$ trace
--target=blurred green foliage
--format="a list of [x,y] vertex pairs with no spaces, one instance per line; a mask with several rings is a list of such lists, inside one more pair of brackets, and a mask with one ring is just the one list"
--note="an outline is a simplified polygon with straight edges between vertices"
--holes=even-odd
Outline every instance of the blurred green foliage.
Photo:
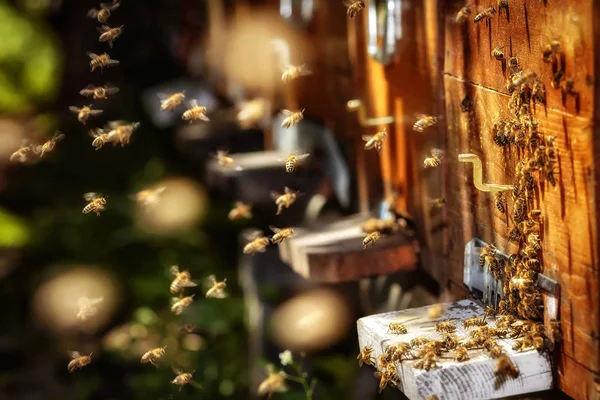
[[23,246],[28,242],[30,235],[30,231],[28,226],[25,221],[2,208],[0,208],[0,247],[7,248],[18,248]]

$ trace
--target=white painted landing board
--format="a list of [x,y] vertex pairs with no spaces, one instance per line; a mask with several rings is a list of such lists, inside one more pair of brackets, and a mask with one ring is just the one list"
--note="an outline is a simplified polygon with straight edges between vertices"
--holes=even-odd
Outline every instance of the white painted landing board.
[[[397,365],[400,378],[399,388],[411,400],[424,400],[434,394],[441,400],[477,400],[494,399],[551,389],[552,385],[552,372],[550,360],[547,353],[540,353],[535,350],[517,352],[512,350],[514,339],[498,339],[496,340],[520,371],[518,378],[496,377],[493,371],[496,361],[492,359],[482,350],[469,350],[470,359],[464,362],[456,362],[452,359],[439,359],[437,368],[427,371],[413,368],[414,361],[404,361]],[[413,338],[422,336],[433,339],[441,337],[434,329],[438,321],[448,319],[455,319],[454,323],[457,327],[456,336],[460,338],[468,338],[468,331],[463,328],[461,320],[483,315],[485,310],[476,302],[469,300],[462,300],[455,303],[447,303],[445,312],[439,319],[433,320],[428,317],[427,312],[430,306],[368,316],[358,320],[357,325],[360,349],[370,345],[373,349],[373,359],[376,361],[389,345],[399,342],[410,342]],[[403,335],[388,334],[388,324],[393,321],[402,323],[407,327],[408,333]],[[495,326],[493,319],[488,317],[488,325]],[[449,352],[447,357],[452,357],[453,353]]]

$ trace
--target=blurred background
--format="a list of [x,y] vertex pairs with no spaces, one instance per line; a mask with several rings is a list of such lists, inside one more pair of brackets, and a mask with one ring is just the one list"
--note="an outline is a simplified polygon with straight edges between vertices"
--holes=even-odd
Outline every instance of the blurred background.
[[[286,349],[307,353],[306,370],[319,380],[315,394],[318,399],[376,398],[377,382],[370,368],[359,377],[355,320],[365,313],[357,279],[343,284],[314,283],[303,278],[281,260],[276,246],[253,257],[241,256],[249,228],[269,233],[268,226],[307,225],[318,216],[323,221],[339,220],[359,210],[354,160],[355,143],[345,139],[338,112],[328,121],[323,110],[335,107],[342,110],[353,95],[349,81],[342,79],[307,85],[322,96],[318,114],[281,88],[279,66],[287,60],[299,64],[305,62],[315,70],[345,70],[349,64],[345,40],[346,11],[341,4],[334,22],[319,22],[345,38],[343,43],[334,37],[323,46],[345,55],[324,60],[302,35],[315,29],[303,19],[305,2],[242,2],[212,0],[124,1],[109,17],[110,26],[126,25],[112,49],[98,41],[97,22],[85,14],[98,5],[92,1],[30,0],[0,1],[0,297],[3,303],[0,333],[0,399],[163,399],[180,398],[247,399],[255,395],[268,363],[279,364],[278,354]],[[189,271],[197,282],[214,273],[219,281],[227,278],[228,299],[204,299],[201,286],[185,292],[196,294],[194,303],[179,317],[170,312],[169,269],[173,264]],[[172,114],[161,112],[158,94],[183,91],[207,107],[211,122],[190,125],[180,119],[181,110]],[[94,148],[88,131],[114,119],[141,123],[128,146]],[[66,135],[44,158],[30,156],[22,164],[8,161],[24,139],[42,144],[57,129]],[[280,163],[274,168],[274,154],[298,149],[311,151],[312,164],[291,178]],[[211,155],[219,149],[246,154],[246,172],[232,176],[211,164]],[[269,190],[283,190],[284,185],[304,192],[297,204],[277,219]],[[281,108],[307,109],[300,131],[292,129],[283,136],[276,112]],[[164,196],[148,212],[129,197],[143,189],[165,186]],[[88,84],[103,85],[108,81],[121,89],[107,100],[92,100],[78,94]],[[86,192],[96,192],[107,196],[107,207],[100,217],[82,212]],[[76,319],[79,297],[103,298],[94,317],[84,323]],[[91,73],[86,52],[107,53],[121,65]],[[185,386],[181,392],[170,382],[175,376],[170,366],[191,372],[204,389]],[[256,205],[250,220],[229,221],[228,214],[237,199]],[[105,110],[82,125],[68,107],[88,105]],[[70,350],[93,355],[91,364],[69,375]],[[158,368],[140,362],[141,355],[151,348],[168,346]],[[381,311],[392,283],[380,279],[370,312]],[[394,277],[406,293],[418,281],[413,270]],[[290,392],[274,395],[282,399],[306,399],[301,385],[289,382]],[[402,308],[417,304],[438,288],[430,287],[421,294],[403,299]]]

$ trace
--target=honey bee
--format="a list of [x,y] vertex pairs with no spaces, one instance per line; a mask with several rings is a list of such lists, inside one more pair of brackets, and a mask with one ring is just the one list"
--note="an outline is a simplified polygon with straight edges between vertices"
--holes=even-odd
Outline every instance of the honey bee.
[[518,351],[524,351],[532,347],[533,347],[533,341],[529,338],[523,338],[515,341],[514,345],[512,347],[513,350]]
[[497,2],[498,8],[498,12],[501,13],[502,9],[506,9],[508,11],[509,6],[508,1],[509,0],[498,0]]
[[367,249],[370,246],[372,248],[376,241],[377,242],[382,236],[381,232],[376,231],[367,235],[363,240],[363,249]]
[[100,216],[100,211],[105,210],[104,206],[106,205],[106,198],[101,195],[102,194],[90,192],[89,193],[85,193],[83,197],[88,203],[83,209],[82,212],[83,214],[87,214],[91,212],[95,212],[97,216]]
[[456,331],[456,326],[452,323],[449,321],[440,321],[436,326],[436,331],[439,332],[444,332],[451,333]]
[[414,124],[413,126],[413,130],[418,132],[422,132],[427,128],[433,126],[437,123],[437,117],[424,115],[425,114],[417,114],[416,116],[417,120]]
[[483,268],[485,264],[486,259],[490,257],[495,257],[497,251],[496,247],[492,244],[489,244],[483,248],[480,254],[479,263],[480,268]]
[[420,360],[414,363],[413,367],[417,369],[422,369],[428,371],[433,368],[437,368],[437,358],[435,353],[431,352],[429,352]]
[[53,135],[53,137],[41,145],[36,146],[33,150],[35,154],[39,154],[40,158],[46,154],[54,150],[57,143],[64,139],[65,135],[58,131]]
[[280,215],[284,208],[288,208],[293,205],[297,198],[301,194],[292,190],[286,186],[283,194],[273,191],[270,193],[277,207],[276,215]]
[[554,74],[551,80],[551,87],[555,89],[556,89],[560,88],[562,79],[564,78],[564,71],[562,70],[560,70],[555,73]]
[[163,356],[165,355],[165,350],[167,346],[165,346],[166,347],[152,349],[143,354],[140,361],[142,363],[150,363],[156,367],[158,367],[157,360]]
[[302,154],[298,154],[298,152],[294,152],[296,153],[291,153],[285,160],[283,159],[278,159],[281,161],[285,161],[285,168],[286,172],[291,173],[296,171],[298,165],[310,155],[309,153]]
[[508,59],[508,63],[507,64],[513,74],[514,74],[520,71],[521,69],[519,62],[517,57],[512,57]]
[[166,190],[166,187],[162,186],[159,187],[142,190],[134,194],[129,196],[129,197],[137,202],[140,206],[145,208],[157,203],[159,199],[161,194]]
[[494,195],[494,199],[496,208],[502,213],[506,213],[507,204],[502,192],[495,192]]
[[232,167],[237,171],[242,171],[243,169],[240,165],[235,165],[233,157],[229,156],[229,152],[226,150],[217,150],[217,152],[215,156],[218,165],[223,168],[232,168]]
[[106,133],[103,129],[97,128],[95,128],[89,131],[89,135],[93,138],[92,145],[96,150],[99,150],[103,145],[108,143],[110,142],[112,138],[109,138],[109,136],[107,132]]
[[516,243],[520,243],[522,239],[523,235],[519,227],[518,226],[514,226],[509,233],[508,240],[511,242]]
[[441,165],[441,160],[443,157],[443,150],[434,148],[435,149],[431,149],[431,157],[425,158],[424,163],[424,167],[426,168],[430,168],[437,167]]
[[412,339],[410,343],[410,346],[413,348],[419,347],[430,342],[430,339],[423,337],[417,337],[413,339]]
[[113,147],[120,143],[122,148],[123,147],[128,144],[129,144],[131,136],[136,129],[139,128],[140,124],[139,122],[131,123],[124,121],[108,121],[107,128],[111,130],[108,133],[108,140],[113,143]]
[[96,53],[87,52],[87,54],[90,58],[91,73],[97,68],[100,68],[102,73],[104,67],[110,67],[117,66],[121,63],[117,60],[111,59],[109,53],[104,53],[100,55],[94,54]]
[[290,228],[286,228],[280,229],[278,228],[273,226],[269,226],[270,229],[275,233],[271,238],[271,242],[274,244],[279,244],[283,242],[285,240],[293,236],[294,234],[294,228],[288,227]]
[[67,366],[69,373],[71,373],[78,369],[80,369],[87,365],[91,363],[91,357],[93,353],[91,353],[87,356],[82,356],[78,351],[74,351],[70,353],[70,355],[72,359]]
[[452,350],[459,346],[460,344],[459,340],[454,336],[450,334],[446,333],[442,335],[442,338],[443,346],[445,350]]
[[524,196],[520,196],[515,199],[513,206],[513,217],[514,221],[518,223],[522,221],[526,218],[526,201]]
[[366,151],[375,148],[379,154],[381,152],[383,143],[386,139],[387,135],[386,128],[374,135],[363,135],[361,139],[366,142],[364,147]]
[[92,84],[88,85],[83,89],[80,92],[81,95],[86,97],[93,96],[93,99],[107,99],[109,95],[113,95],[119,92],[120,89],[116,87],[110,83],[105,84],[107,85],[101,86],[96,86]]
[[541,351],[543,350],[545,345],[544,338],[542,335],[536,334],[538,335],[532,335],[533,346],[537,351]]
[[211,298],[222,299],[228,297],[228,293],[225,290],[227,286],[226,283],[227,278],[222,281],[217,281],[215,275],[210,275],[205,279],[204,284],[208,289],[206,293],[206,298]]
[[388,363],[385,367],[384,372],[377,371],[373,374],[380,379],[379,388],[379,392],[383,391],[387,386],[387,384],[394,381],[398,379],[396,366],[392,363]]
[[78,115],[78,120],[84,125],[86,125],[86,122],[90,116],[95,116],[103,113],[103,110],[100,110],[92,109],[90,104],[89,106],[85,106],[81,108],[79,108],[74,106],[70,106],[69,109],[71,112],[79,114]]
[[446,205],[446,201],[445,197],[440,197],[442,198],[438,198],[430,200],[431,208],[433,209],[437,209],[441,208]]
[[503,47],[496,46],[492,51],[492,55],[496,60],[500,61],[505,59],[505,55],[504,54],[501,50]]
[[543,55],[543,61],[546,63],[550,63],[554,60],[557,53],[559,53],[560,49],[560,42],[556,40],[552,40],[550,43],[545,46],[542,53]]
[[406,327],[404,324],[397,322],[391,322],[388,327],[388,333],[399,334],[405,334],[408,332]]
[[494,123],[492,131],[493,135],[493,140],[496,145],[500,147],[506,147],[509,143],[509,137],[506,133],[506,129],[507,125],[506,120],[500,119]]
[[248,219],[252,218],[252,206],[244,203],[240,201],[234,203],[234,208],[229,212],[228,216],[229,220],[238,220],[244,218]]
[[78,299],[78,306],[79,310],[77,316],[78,320],[85,321],[97,314],[97,309],[96,305],[103,301],[103,297],[93,299],[83,296]]
[[455,20],[457,23],[461,23],[467,21],[470,16],[472,11],[470,6],[465,6],[460,9],[456,15]]
[[361,10],[365,8],[365,2],[361,1],[350,1],[348,0],[344,2],[347,7],[347,15],[349,19],[351,19],[355,17]]
[[268,394],[269,399],[273,393],[284,392],[289,390],[285,382],[286,378],[286,373],[283,371],[275,371],[271,364],[267,368],[268,377],[260,383],[256,392],[260,395]]
[[474,23],[477,23],[483,21],[481,20],[485,20],[487,25],[488,22],[492,17],[494,13],[498,10],[494,7],[489,7],[476,15],[474,18]]
[[185,373],[182,371],[177,369],[173,369],[173,370],[177,375],[171,382],[171,383],[179,386],[179,391],[181,391],[184,385],[189,384],[197,388],[202,388],[202,386],[198,383],[193,380],[193,374],[195,371],[190,372],[192,373]]
[[202,120],[207,122],[211,120],[205,115],[207,111],[207,107],[199,106],[196,99],[191,99],[188,103],[188,109],[182,115],[182,119],[187,121],[191,124],[196,120]]
[[95,8],[90,9],[87,14],[88,17],[93,18],[98,20],[98,22],[103,23],[107,22],[107,21],[110,16],[112,11],[116,10],[120,5],[119,0],[113,0],[113,2],[109,4],[110,3],[100,3],[99,10]]
[[489,354],[491,358],[496,359],[503,356],[504,354],[504,352],[501,346],[497,345],[494,345],[488,350],[490,354]]
[[463,347],[464,346],[460,346],[456,348],[455,353],[455,361],[461,362],[469,359],[468,351],[467,348]]
[[115,40],[121,35],[124,29],[124,25],[118,27],[112,28],[106,25],[101,25],[103,26],[96,28],[101,34],[99,38],[99,42],[108,42],[110,48],[112,48]]
[[550,332],[554,341],[554,342],[558,343],[562,340],[562,336],[560,324],[560,321],[555,320],[551,320],[550,323]]
[[301,111],[292,111],[285,109],[284,109],[280,111],[286,117],[283,121],[281,125],[282,128],[289,128],[295,125],[301,121],[302,121],[304,117],[304,113],[305,109]]
[[16,162],[23,163],[27,161],[28,159],[28,154],[33,151],[33,147],[31,143],[26,139],[24,139],[21,143],[19,149],[12,153],[9,159],[11,163],[12,162]]
[[442,316],[445,311],[445,306],[442,304],[437,304],[428,308],[427,313],[428,311],[428,317],[431,319],[436,319]]
[[536,80],[532,88],[532,93],[531,93],[534,99],[538,102],[542,104],[545,104],[545,90],[543,84],[543,82],[539,79],[537,80]]
[[473,317],[467,319],[463,321],[463,325],[465,328],[477,326],[481,326],[486,325],[486,322],[484,318],[480,317]]
[[402,361],[405,357],[409,355],[411,349],[411,345],[407,343],[400,342],[390,346],[386,349],[386,353],[389,354],[392,361]]
[[172,303],[171,310],[175,315],[181,315],[186,308],[190,306],[193,301],[193,299],[195,295],[180,298],[174,297],[171,300]]
[[160,98],[161,106],[161,111],[172,111],[180,105],[182,104],[185,99],[185,92],[178,92],[173,94],[159,93],[156,95]]
[[438,396],[434,395],[432,395],[428,397],[427,400],[439,400]]
[[497,361],[494,370],[494,374],[497,376],[505,375],[509,375],[510,377],[514,378],[518,377],[519,373],[518,369],[506,355],[502,355]]
[[374,361],[372,357],[373,348],[370,346],[365,346],[360,352],[357,357],[357,359],[359,363],[359,367],[363,367],[363,364],[370,365],[374,365]]
[[249,236],[250,241],[243,249],[243,254],[255,254],[258,252],[265,252],[267,247],[270,242],[269,238],[265,237],[258,231],[253,234]]
[[170,292],[174,294],[176,293],[183,292],[184,288],[194,287],[198,285],[191,280],[191,275],[188,270],[180,271],[178,266],[175,265],[170,268],[170,272],[174,277],[174,278],[170,285]]
[[282,70],[282,74],[281,79],[283,83],[287,83],[301,76],[307,76],[312,74],[312,72],[306,68],[306,64],[296,66],[292,65],[288,65]]

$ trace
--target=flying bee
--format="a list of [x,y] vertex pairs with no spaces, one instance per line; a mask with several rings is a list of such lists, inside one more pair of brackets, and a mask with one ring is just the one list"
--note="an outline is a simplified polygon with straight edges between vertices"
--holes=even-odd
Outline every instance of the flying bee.
[[282,109],[281,112],[286,118],[282,121],[281,126],[283,128],[289,128],[295,125],[301,121],[302,121],[304,117],[304,113],[305,109],[301,111],[291,111],[286,109]]
[[234,203],[234,208],[230,210],[228,216],[229,220],[238,220],[243,218],[248,219],[252,218],[252,206],[244,203],[240,201]]
[[252,234],[248,235],[249,243],[244,246],[243,251],[244,254],[255,254],[259,252],[266,252],[266,247],[270,244],[270,239],[262,235],[262,232],[257,231]]
[[427,312],[430,319],[436,319],[442,316],[445,311],[445,306],[441,304],[437,304],[428,308]]
[[104,145],[110,142],[112,138],[109,138],[109,136],[108,132],[104,131],[103,129],[97,128],[93,128],[93,129],[89,131],[89,136],[93,137],[92,146],[97,150],[99,150]]
[[78,311],[77,318],[82,321],[85,321],[97,314],[97,309],[96,305],[103,301],[103,297],[93,299],[83,296],[78,299],[78,306],[79,310]]
[[105,84],[107,85],[101,86],[96,86],[92,84],[88,85],[83,89],[80,92],[81,95],[86,97],[93,96],[93,99],[107,99],[109,95],[113,95],[119,92],[119,88],[116,87],[110,83]]
[[54,133],[51,139],[47,140],[46,142],[41,145],[36,146],[33,150],[35,154],[39,154],[40,158],[44,156],[44,155],[53,151],[57,143],[64,139],[65,135],[58,131]]
[[217,150],[217,153],[213,156],[216,160],[218,165],[223,168],[231,168],[233,167],[236,171],[240,171],[244,169],[240,166],[235,164],[233,157],[229,156],[229,151],[225,150]]
[[91,212],[95,212],[97,216],[100,216],[100,211],[105,210],[104,206],[106,205],[106,198],[101,195],[102,194],[90,192],[89,193],[85,193],[83,197],[88,203],[83,209],[82,212],[83,214],[87,214]]
[[175,265],[170,268],[170,272],[174,277],[174,278],[170,285],[170,292],[174,294],[176,293],[183,292],[183,288],[195,287],[198,285],[191,280],[191,275],[188,270],[180,271],[178,266]]
[[467,348],[466,348],[462,346],[458,346],[455,350],[455,361],[461,362],[469,359]]
[[359,363],[359,367],[363,367],[363,364],[370,365],[374,365],[374,361],[372,356],[373,348],[370,346],[365,346],[360,352],[357,357],[357,359]]
[[518,369],[506,355],[502,355],[497,361],[494,370],[494,374],[497,376],[505,375],[509,375],[510,377],[514,378],[518,377],[519,373]]
[[96,53],[87,52],[87,54],[90,58],[91,73],[97,68],[101,68],[100,69],[102,73],[104,67],[112,67],[120,64],[119,60],[111,59],[109,53],[104,53],[100,55],[94,54]]
[[550,43],[545,46],[542,53],[543,57],[543,61],[546,63],[551,63],[554,59],[557,54],[560,50],[560,42],[556,40],[552,40]]
[[494,7],[490,7],[486,9],[485,9],[474,17],[474,23],[477,23],[482,21],[485,20],[487,25],[487,23],[492,17],[494,13],[498,10]]
[[207,107],[199,106],[196,99],[191,99],[188,103],[188,108],[182,115],[182,119],[187,121],[191,124],[196,120],[202,120],[207,122],[211,120],[205,115],[207,111]]
[[443,157],[443,150],[434,148],[432,149],[431,150],[431,157],[425,158],[424,163],[424,167],[426,168],[430,168],[437,167],[441,165],[441,160]]
[[181,315],[185,309],[189,307],[193,301],[193,299],[195,295],[180,298],[174,297],[171,300],[172,303],[171,310],[175,315]]
[[259,385],[257,391],[258,395],[261,396],[267,394],[268,399],[275,393],[287,392],[289,389],[285,382],[286,380],[286,373],[283,371],[276,371],[272,365],[269,365],[265,368],[268,375]]
[[120,5],[119,0],[113,0],[113,3],[100,3],[99,10],[95,8],[90,9],[87,13],[88,17],[96,19],[101,23],[106,23],[111,14],[111,12],[117,9]]
[[367,249],[370,245],[371,249],[377,241],[382,237],[382,235],[378,230],[367,235],[363,240],[363,249]]
[[470,6],[465,6],[460,9],[456,15],[455,20],[457,23],[461,23],[467,21],[470,16],[472,11]]
[[[292,153],[285,159],[285,168],[286,172],[291,173],[296,171],[298,165],[310,155],[309,153],[302,154],[298,154],[298,152],[294,152],[296,153]],[[283,158],[279,160],[284,161]]]
[[190,372],[192,373],[185,373],[182,371],[177,369],[173,369],[173,370],[177,375],[171,382],[171,383],[179,386],[179,391],[181,391],[184,385],[189,384],[197,388],[202,388],[202,386],[198,383],[193,380],[193,374],[195,371]]
[[91,363],[91,357],[93,353],[91,353],[87,356],[82,356],[79,352],[75,351],[74,351],[70,353],[70,355],[72,359],[69,363],[67,367],[69,372],[71,373],[78,369],[80,369],[87,365]]
[[222,299],[228,297],[228,293],[225,290],[227,286],[226,283],[227,278],[222,281],[217,281],[215,275],[211,275],[206,278],[204,282],[204,286],[209,289],[206,292],[206,298],[211,298]]
[[361,139],[366,142],[364,148],[365,150],[369,150],[375,148],[379,154],[381,152],[383,143],[386,139],[387,135],[387,128],[384,128],[382,131],[378,132],[374,135],[363,135]]
[[494,200],[496,208],[502,213],[506,213],[507,205],[506,200],[504,197],[502,192],[495,192],[494,195]]
[[129,196],[129,198],[136,201],[140,207],[146,208],[157,203],[160,199],[160,195],[166,190],[166,186],[160,186],[155,188],[145,189],[138,192]]
[[436,331],[438,332],[442,332],[451,333],[456,331],[456,326],[452,323],[449,321],[440,321],[436,326]]
[[97,31],[101,33],[99,38],[99,42],[107,42],[112,49],[114,41],[122,34],[124,28],[124,24],[119,27],[112,28],[106,25],[102,25],[102,26],[97,28]]
[[437,209],[441,208],[446,205],[446,199],[445,197],[442,197],[438,198],[430,200],[431,208],[433,209]]
[[276,215],[280,215],[284,208],[288,208],[293,205],[300,193],[292,190],[286,186],[284,189],[284,193],[282,194],[275,191],[271,191],[271,196],[275,202],[277,209]]
[[306,68],[306,64],[296,66],[292,65],[288,65],[282,70],[282,74],[281,79],[283,83],[287,83],[301,76],[307,76],[312,74],[312,72]]
[[27,161],[29,153],[33,152],[33,145],[27,139],[23,139],[20,146],[16,151],[11,154],[10,159],[9,157],[10,162],[16,162],[23,163]]
[[349,19],[351,19],[355,17],[361,10],[365,8],[365,2],[361,1],[351,1],[347,0],[344,2],[347,7],[347,15]]
[[140,124],[139,122],[129,123],[125,121],[108,121],[107,128],[111,130],[108,133],[108,138],[113,144],[115,146],[120,143],[122,148],[123,147],[128,144],[132,135],[135,130],[139,128]]
[[165,351],[167,346],[164,346],[166,347],[152,349],[143,354],[140,360],[141,363],[150,363],[156,367],[158,367],[157,360],[163,356],[165,355]]
[[418,132],[422,132],[427,128],[433,126],[437,123],[437,117],[424,115],[425,114],[417,114],[416,116],[417,120],[414,124],[413,126],[413,130]]
[[406,327],[404,324],[397,322],[390,322],[388,328],[388,333],[399,334],[405,334],[408,332]]
[[501,61],[505,59],[505,57],[504,53],[500,50],[504,47],[496,46],[492,51],[491,53],[494,58],[499,61]]
[[273,226],[269,226],[270,229],[275,233],[271,238],[271,242],[274,244],[279,244],[283,242],[285,240],[293,236],[294,234],[294,228],[288,227],[290,228],[285,228],[281,229]]
[[172,111],[180,105],[182,104],[185,99],[185,92],[179,92],[174,94],[158,93],[157,96],[159,97],[161,104],[161,111]]
[[78,120],[84,125],[86,125],[86,122],[90,116],[95,116],[103,113],[103,110],[100,110],[92,109],[90,104],[89,106],[85,106],[81,108],[76,107],[74,106],[70,106],[69,109],[71,112],[79,114],[78,115]]

